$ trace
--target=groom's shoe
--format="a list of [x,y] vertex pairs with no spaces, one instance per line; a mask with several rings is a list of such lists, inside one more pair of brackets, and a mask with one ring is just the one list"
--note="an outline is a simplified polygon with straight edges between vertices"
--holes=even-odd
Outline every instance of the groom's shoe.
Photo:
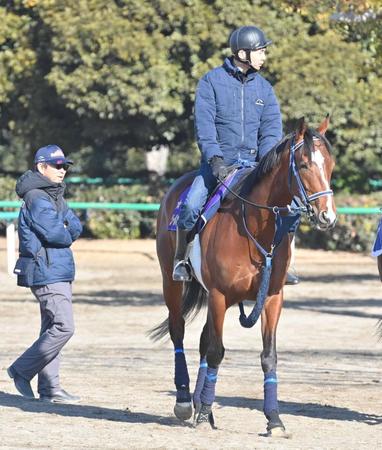
[[49,395],[40,395],[40,401],[52,403],[70,404],[77,403],[81,400],[79,396],[72,395],[62,389],[60,389]]
[[16,388],[22,396],[31,399],[35,398],[34,394],[29,381],[17,374],[17,372],[11,367],[10,366],[7,370],[9,377],[13,379]]

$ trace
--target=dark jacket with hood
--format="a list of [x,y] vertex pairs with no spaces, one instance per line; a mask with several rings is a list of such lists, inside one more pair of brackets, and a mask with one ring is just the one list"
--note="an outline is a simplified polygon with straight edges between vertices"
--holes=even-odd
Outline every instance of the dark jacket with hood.
[[81,235],[82,229],[80,221],[68,207],[63,197],[66,183],[54,183],[38,172],[29,170],[20,177],[16,185],[16,192],[23,200],[18,222],[19,248],[20,256],[31,257],[35,260],[32,285],[44,285],[66,281],[74,281],[75,268],[72,251],[69,246]]

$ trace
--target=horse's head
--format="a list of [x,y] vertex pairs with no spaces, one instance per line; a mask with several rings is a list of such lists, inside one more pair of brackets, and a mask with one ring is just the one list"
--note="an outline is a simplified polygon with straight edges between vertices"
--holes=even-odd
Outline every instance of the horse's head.
[[333,197],[333,193],[330,186],[332,172],[335,164],[331,152],[331,148],[330,144],[325,136],[329,123],[329,119],[327,116],[316,131],[308,128],[303,118],[299,120],[298,127],[292,138],[290,146],[290,158],[289,177],[290,189],[295,198],[306,207],[309,217],[318,228],[325,230],[333,227],[336,221],[336,211]]

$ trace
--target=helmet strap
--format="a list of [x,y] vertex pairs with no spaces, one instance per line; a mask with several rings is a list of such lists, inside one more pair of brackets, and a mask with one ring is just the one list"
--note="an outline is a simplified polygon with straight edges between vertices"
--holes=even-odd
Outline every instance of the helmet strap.
[[236,52],[236,54],[234,54],[234,57],[240,62],[248,66],[248,70],[250,68],[257,71],[252,65],[250,61],[250,54],[251,50],[245,49],[241,49],[245,51],[245,55],[246,55],[245,59],[240,58],[238,54],[240,52]]

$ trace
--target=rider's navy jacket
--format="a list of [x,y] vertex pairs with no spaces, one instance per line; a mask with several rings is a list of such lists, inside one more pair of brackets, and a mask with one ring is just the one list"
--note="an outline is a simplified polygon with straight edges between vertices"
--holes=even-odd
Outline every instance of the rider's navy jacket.
[[232,63],[232,59],[226,58],[223,65],[210,71],[200,79],[197,87],[195,101],[195,129],[198,145],[202,154],[202,161],[207,162],[214,156],[222,156],[226,164],[232,164],[238,161],[245,161],[252,165],[269,151],[282,138],[282,123],[279,105],[271,85],[257,72],[250,70],[246,76]]
[[75,267],[72,253],[70,246],[80,235],[82,231],[82,225],[74,213],[68,207],[63,197],[66,183],[53,183],[40,173],[29,170],[21,176],[17,182],[16,192],[24,201],[20,211],[18,223],[19,247],[20,256],[29,256],[35,258],[36,262],[33,279],[33,285],[44,285],[66,281],[74,281]]

